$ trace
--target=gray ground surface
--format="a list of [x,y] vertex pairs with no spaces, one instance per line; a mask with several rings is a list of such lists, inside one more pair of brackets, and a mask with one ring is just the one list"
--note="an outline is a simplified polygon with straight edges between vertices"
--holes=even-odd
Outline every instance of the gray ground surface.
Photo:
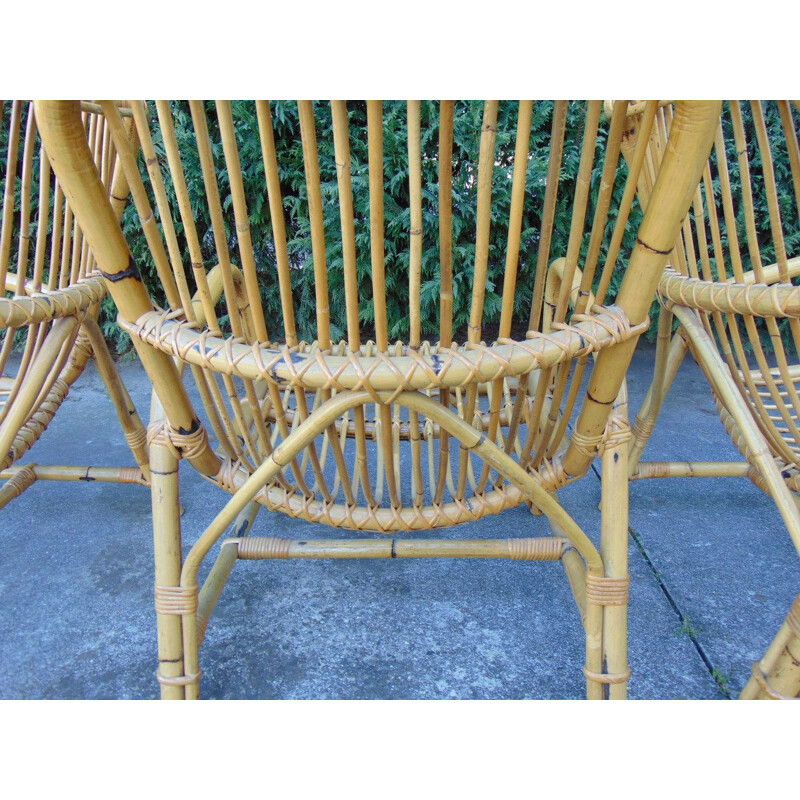
[[[461,698],[580,698],[584,695],[582,631],[566,580],[560,565],[476,560],[412,560],[404,561],[307,561],[238,563],[212,619],[201,655],[205,698]],[[152,548],[149,492],[141,486],[39,482],[0,512],[0,698],[156,698],[156,639],[152,599]],[[799,590],[797,555],[771,501],[744,479],[640,481],[631,485],[629,659],[631,664],[630,697],[641,699],[717,699],[738,694]],[[25,462],[82,464],[90,451],[95,464],[129,464],[130,457],[98,377],[91,365]],[[715,413],[703,376],[693,362],[684,364],[645,456],[652,458],[738,458]],[[228,497],[196,476],[185,464],[181,477],[185,545],[196,538]],[[518,508],[461,528],[454,534],[467,537],[534,536],[545,530],[544,520]],[[600,481],[592,474],[559,493],[569,512],[596,539],[599,526]],[[320,527],[262,510],[256,522],[255,534],[321,538]],[[653,349],[645,344],[638,350],[629,379],[632,410],[636,410],[649,382]],[[137,363],[120,368],[143,418],[149,411],[148,383]]]

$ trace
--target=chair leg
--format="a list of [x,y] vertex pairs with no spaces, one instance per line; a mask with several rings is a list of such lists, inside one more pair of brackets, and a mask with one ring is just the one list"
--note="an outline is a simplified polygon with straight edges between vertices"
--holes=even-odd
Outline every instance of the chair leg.
[[176,610],[170,596],[180,592],[181,562],[181,539],[178,482],[178,456],[168,444],[155,437],[150,444],[151,487],[154,539],[156,614],[157,620],[159,665],[157,675],[161,688],[161,699],[185,699],[183,636],[183,618]]
[[630,673],[627,656],[628,558],[628,513],[629,509],[628,454],[631,435],[627,414],[627,389],[624,382],[605,431],[602,448],[601,517],[601,544],[600,551],[603,573],[587,570],[585,586],[587,654],[584,672],[587,679],[587,699],[627,699],[627,683]]
[[630,432],[627,416],[627,399],[617,404],[609,424],[608,440],[602,456],[601,521],[601,554],[605,570],[607,588],[603,608],[603,649],[610,699],[626,699],[629,670],[627,651],[628,586],[629,582],[628,565],[629,492],[628,473],[628,455]]

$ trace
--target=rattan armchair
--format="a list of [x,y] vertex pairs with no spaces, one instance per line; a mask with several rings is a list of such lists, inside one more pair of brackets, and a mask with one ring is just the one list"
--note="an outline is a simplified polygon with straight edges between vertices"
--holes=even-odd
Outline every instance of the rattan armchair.
[[[116,368],[97,323],[98,311],[107,291],[87,243],[58,184],[54,182],[49,161],[41,149],[33,103],[21,101],[2,104],[2,226],[0,234],[0,284],[5,289],[0,302],[0,480],[0,509],[39,479],[144,483],[149,479],[146,433]],[[135,460],[133,466],[119,467],[18,463],[43,433],[90,359],[94,359]],[[110,187],[110,200],[116,218],[121,215],[128,192],[124,173],[114,170],[116,159],[109,132],[99,108],[84,102],[81,125],[103,185]]]
[[[800,551],[800,414],[798,346],[800,342],[800,288],[793,284],[800,273],[800,223],[800,154],[797,136],[797,109],[788,102],[727,102],[717,128],[714,148],[693,201],[693,216],[686,219],[657,293],[662,304],[653,382],[631,429],[630,472],[632,479],[671,477],[746,477],[773,498],[796,548]],[[667,393],[687,352],[692,354],[708,380],[721,421],[744,460],[740,462],[649,462],[640,460]],[[740,696],[744,698],[780,698],[800,695],[800,594],[768,651],[753,667],[753,675]],[[640,186],[641,199],[646,203],[673,117],[669,104],[659,112]],[[633,108],[631,119],[636,130],[638,108]],[[635,135],[626,144],[631,149],[637,145]]]
[[[47,151],[96,255],[120,314],[120,324],[131,334],[161,405],[149,428],[155,544],[155,600],[159,638],[159,680],[164,698],[197,698],[200,684],[198,652],[212,610],[237,559],[458,557],[559,561],[564,565],[585,629],[585,673],[588,698],[624,698],[627,690],[627,420],[621,385],[664,265],[710,149],[719,103],[679,103],[666,158],[632,253],[622,251],[646,140],[627,172],[619,156],[627,120],[624,105],[603,128],[601,104],[546,104],[536,109],[551,120],[546,140],[531,138],[532,103],[514,104],[508,128],[498,129],[498,101],[488,101],[476,115],[465,103],[406,104],[401,131],[385,125],[386,104],[298,103],[295,145],[303,147],[304,189],[287,201],[284,155],[274,133],[278,111],[268,103],[158,103],[131,102],[142,158],[138,164],[114,104],[102,103],[141,219],[166,308],[155,309],[86,149],[76,102],[36,103]],[[183,460],[233,497],[182,558],[177,469]],[[524,502],[551,524],[539,537],[473,540],[436,538],[428,532],[493,514]],[[603,463],[603,505],[599,548],[558,502],[557,489],[585,474],[598,453]],[[259,506],[335,527],[380,534],[377,538],[299,540],[249,534]],[[463,222],[452,210],[456,184],[478,206],[471,249],[452,245]],[[313,270],[313,330],[301,331],[293,269]],[[489,261],[506,264],[498,291],[499,321],[485,343]],[[401,291],[386,257],[388,236],[400,237],[410,256]],[[384,137],[404,137],[407,159],[396,175],[384,170]],[[385,207],[386,185],[399,180],[408,183],[407,208]],[[271,236],[250,226],[250,209],[269,202]],[[468,319],[460,330],[453,320],[457,288],[468,293]],[[256,158],[263,168],[260,190],[247,193],[243,177]],[[614,305],[603,305],[617,265],[628,265]],[[533,188],[525,180],[534,158],[548,165],[546,178]],[[194,406],[180,375],[189,366],[205,416]],[[434,273],[422,275],[423,249],[432,238],[437,255]],[[439,306],[423,316],[421,296],[432,280]],[[501,212],[492,199],[500,183],[510,189],[511,205]],[[522,240],[535,213],[534,254],[523,257]],[[282,319],[264,313],[265,295],[279,296]],[[293,244],[300,228],[310,232],[310,245],[299,257]],[[186,180],[186,160],[199,161],[203,182]],[[331,137],[335,157],[322,159],[318,136]],[[203,586],[198,586],[200,566],[216,550]],[[199,208],[212,221],[207,235],[198,231]],[[222,304],[214,305],[212,280],[223,285]],[[398,324],[406,330],[405,341],[389,341]],[[503,247],[490,246],[490,234],[502,230]],[[474,120],[466,136],[453,136],[465,120]],[[657,104],[648,104],[645,118],[653,122]]]

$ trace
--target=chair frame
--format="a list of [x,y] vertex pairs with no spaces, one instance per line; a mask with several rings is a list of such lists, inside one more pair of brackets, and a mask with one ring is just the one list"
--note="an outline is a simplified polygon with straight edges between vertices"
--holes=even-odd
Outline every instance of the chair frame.
[[[47,151],[96,255],[120,314],[120,324],[130,332],[159,401],[149,429],[155,547],[155,589],[159,644],[159,680],[164,698],[197,698],[201,674],[198,654],[209,616],[237,559],[326,558],[478,557],[562,561],[585,627],[587,697],[625,698],[627,689],[627,425],[623,378],[639,335],[648,325],[648,310],[671,245],[687,211],[710,145],[719,105],[712,102],[681,103],[671,145],[631,257],[628,272],[614,306],[585,307],[591,270],[582,275],[574,317],[544,333],[532,325],[526,341],[502,339],[491,348],[480,343],[481,289],[474,289],[469,345],[463,350],[446,347],[428,355],[412,337],[410,346],[393,355],[379,327],[377,349],[351,347],[349,352],[330,350],[329,336],[320,332],[320,349],[293,350],[242,330],[227,338],[204,326],[214,312],[208,303],[202,325],[190,317],[188,295],[175,299],[172,312],[155,310],[88,156],[75,102],[39,101],[37,107]],[[274,508],[269,488],[320,435],[333,430],[346,412],[375,402],[380,420],[391,422],[390,403],[425,417],[458,442],[465,458],[471,451],[498,473],[507,505],[527,501],[547,517],[555,536],[506,540],[376,539],[299,541],[248,535],[259,503]],[[473,411],[460,415],[424,392],[449,393],[464,388],[473,410],[478,385],[537,372],[547,375],[561,364],[584,363],[591,354],[597,358],[569,446],[533,467],[524,468],[489,436],[469,423]],[[184,387],[176,361],[247,382],[264,381],[271,391],[318,392],[323,399],[251,472],[214,452]],[[178,496],[178,468],[185,459],[204,476],[234,495],[182,559]],[[557,501],[554,490],[586,473],[598,452],[603,460],[602,542],[599,551]],[[295,514],[360,530],[423,530],[452,522],[440,514],[426,519],[420,508],[357,508],[334,520],[309,502]],[[381,146],[381,103],[370,100],[370,179],[373,282],[384,275]],[[475,287],[484,275],[492,184],[483,176],[492,172],[496,103],[486,102],[478,177],[478,218]],[[141,218],[154,220],[139,182],[133,151],[122,146],[123,132],[113,104],[103,102]],[[312,219],[320,182],[314,180],[313,136],[303,135]],[[557,320],[563,320],[576,273],[566,272],[557,288]],[[199,565],[226,533],[207,579],[198,587]],[[229,303],[248,289],[235,286],[235,270],[222,269]],[[318,293],[327,285],[323,256],[314,246]],[[602,302],[614,264],[612,258],[597,294]],[[148,165],[152,166],[143,126],[137,125]],[[630,180],[624,196],[630,209],[636,182]],[[311,113],[310,103],[301,100],[301,121]],[[599,103],[590,103],[587,114],[599,119]],[[567,262],[577,268],[577,251],[567,251]],[[624,114],[618,114],[615,131],[621,136]],[[133,103],[134,115],[146,116],[142,105]],[[226,120],[226,105],[220,103],[220,121]],[[150,247],[158,257],[158,243],[152,238]],[[409,128],[415,112],[409,102]],[[577,190],[588,195],[588,181]],[[554,417],[551,427],[566,428]],[[486,505],[479,513],[500,510]],[[245,219],[236,228],[244,236]],[[199,121],[205,112],[195,104]]]
[[[778,336],[778,320],[790,321],[796,363],[800,317],[800,291],[791,281],[800,274],[800,258],[790,258],[785,245],[786,222],[781,217],[771,152],[761,102],[751,103],[757,141],[748,149],[739,101],[731,101],[730,112],[738,156],[738,183],[734,181],[727,163],[722,115],[715,137],[716,172],[719,176],[721,201],[712,200],[709,188],[712,174],[710,161],[693,202],[694,218],[705,223],[699,239],[696,225],[685,224],[658,288],[661,306],[653,380],[633,423],[629,460],[630,480],[673,477],[746,477],[773,499],[794,545],[800,555],[799,439],[792,435],[797,408],[789,353],[784,353]],[[744,458],[743,462],[642,461],[642,455],[675,376],[688,352],[692,355],[708,381],[723,426]],[[798,594],[768,651],[754,667],[740,699],[782,699],[800,696],[800,598]],[[762,163],[760,171],[768,197],[771,236],[775,243],[777,263],[763,266],[752,196],[752,154],[755,150]],[[789,102],[780,102],[779,107],[797,201],[800,205],[800,148]],[[777,367],[770,370],[760,344],[753,348],[758,367],[744,366],[741,339],[757,338],[756,318],[768,328],[777,353]],[[657,165],[669,123],[667,107],[651,138],[649,157],[651,167]],[[734,221],[737,201],[745,211],[747,254],[740,246]],[[710,258],[729,266],[725,279],[711,270]],[[649,185],[645,172],[639,193],[646,205]],[[743,270],[742,261],[748,254],[755,269]],[[634,131],[638,109],[630,109]],[[727,248],[720,237],[723,229],[729,237]],[[627,144],[635,147],[636,135]],[[705,225],[711,233],[708,243]]]
[[[103,280],[96,270],[94,259],[59,185],[52,186],[51,164],[37,142],[37,125],[33,104],[14,100],[8,118],[9,146],[6,167],[0,248],[0,282],[6,289],[0,301],[0,325],[5,333],[0,358],[4,371],[19,331],[27,331],[16,375],[2,377],[5,401],[0,409],[0,479],[0,509],[40,479],[66,481],[106,481],[147,485],[149,478],[146,433],[97,323],[100,304],[108,293]],[[137,466],[128,467],[22,464],[18,462],[44,433],[74,383],[92,358],[116,412]],[[114,169],[115,159],[111,138],[98,105],[82,103],[82,123],[104,183],[108,185],[116,217],[121,215],[129,192],[123,171]],[[39,155],[39,197],[32,197],[34,160]],[[16,272],[10,270],[12,241],[17,235]],[[29,114],[23,130],[23,113],[27,105]],[[19,190],[12,178],[20,173]],[[19,216],[14,211],[15,203],[19,203]]]

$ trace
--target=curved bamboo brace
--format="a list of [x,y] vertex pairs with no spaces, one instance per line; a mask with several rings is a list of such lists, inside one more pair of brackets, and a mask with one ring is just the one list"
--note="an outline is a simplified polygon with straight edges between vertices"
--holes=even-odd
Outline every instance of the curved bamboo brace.
[[[366,392],[342,392],[315,411],[273,453],[247,480],[194,545],[185,558],[180,584],[187,587],[195,585],[200,563],[246,505],[254,500],[265,485],[295,456],[323,430],[348,410],[372,401],[372,396]],[[398,396],[396,402],[425,414],[444,428],[466,447],[491,463],[494,468],[506,475],[511,483],[534,500],[536,504],[572,543],[585,560],[590,573],[602,576],[602,563],[592,543],[551,495],[531,476],[497,447],[462,419],[433,400],[415,392],[407,392]]]

